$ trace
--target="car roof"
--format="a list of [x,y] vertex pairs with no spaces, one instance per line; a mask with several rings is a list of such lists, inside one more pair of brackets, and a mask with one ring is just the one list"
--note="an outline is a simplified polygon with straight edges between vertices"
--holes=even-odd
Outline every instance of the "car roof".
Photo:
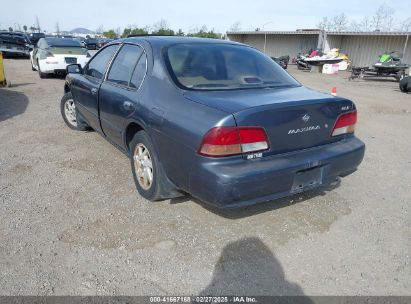
[[224,44],[229,44],[244,45],[237,42],[220,39],[204,38],[197,37],[175,36],[137,36],[135,37],[126,38],[115,40],[118,41],[136,43],[143,41],[146,41],[152,44],[155,44],[163,46],[175,44],[180,43],[201,43]]
[[4,31],[0,31],[0,34],[5,35],[5,34],[10,35],[21,36],[25,36],[25,33],[19,32],[14,32]]

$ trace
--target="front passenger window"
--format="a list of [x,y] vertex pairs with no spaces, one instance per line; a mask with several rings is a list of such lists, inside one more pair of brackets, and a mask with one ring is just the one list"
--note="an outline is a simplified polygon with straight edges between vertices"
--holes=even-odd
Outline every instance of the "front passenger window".
[[119,45],[110,45],[104,49],[98,54],[94,57],[91,60],[87,66],[86,70],[85,70],[84,74],[98,79],[102,79],[108,63],[118,46]]

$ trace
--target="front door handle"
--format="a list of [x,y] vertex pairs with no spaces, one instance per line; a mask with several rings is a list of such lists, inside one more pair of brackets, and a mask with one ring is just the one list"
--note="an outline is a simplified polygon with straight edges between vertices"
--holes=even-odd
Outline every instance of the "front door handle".
[[130,111],[135,109],[135,106],[133,102],[129,101],[124,101],[123,103],[123,107],[126,111]]
[[97,89],[95,88],[91,88],[91,94],[94,95],[97,93]]

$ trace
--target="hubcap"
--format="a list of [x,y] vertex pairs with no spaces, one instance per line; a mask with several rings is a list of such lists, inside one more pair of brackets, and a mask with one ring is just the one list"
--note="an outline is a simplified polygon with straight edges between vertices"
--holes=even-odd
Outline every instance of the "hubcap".
[[141,187],[145,190],[150,189],[153,181],[153,166],[150,153],[143,143],[139,143],[135,148],[133,156],[135,169],[138,182]]
[[70,99],[66,101],[64,106],[65,114],[67,120],[72,126],[76,127],[77,125],[76,114],[76,110],[74,102],[72,99]]

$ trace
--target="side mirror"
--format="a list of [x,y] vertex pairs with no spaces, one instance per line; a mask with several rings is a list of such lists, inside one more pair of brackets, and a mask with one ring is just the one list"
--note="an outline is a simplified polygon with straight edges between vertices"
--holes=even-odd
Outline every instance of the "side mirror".
[[78,74],[82,73],[83,70],[80,64],[69,64],[71,65],[67,65],[66,70],[67,74],[71,73],[72,74]]

